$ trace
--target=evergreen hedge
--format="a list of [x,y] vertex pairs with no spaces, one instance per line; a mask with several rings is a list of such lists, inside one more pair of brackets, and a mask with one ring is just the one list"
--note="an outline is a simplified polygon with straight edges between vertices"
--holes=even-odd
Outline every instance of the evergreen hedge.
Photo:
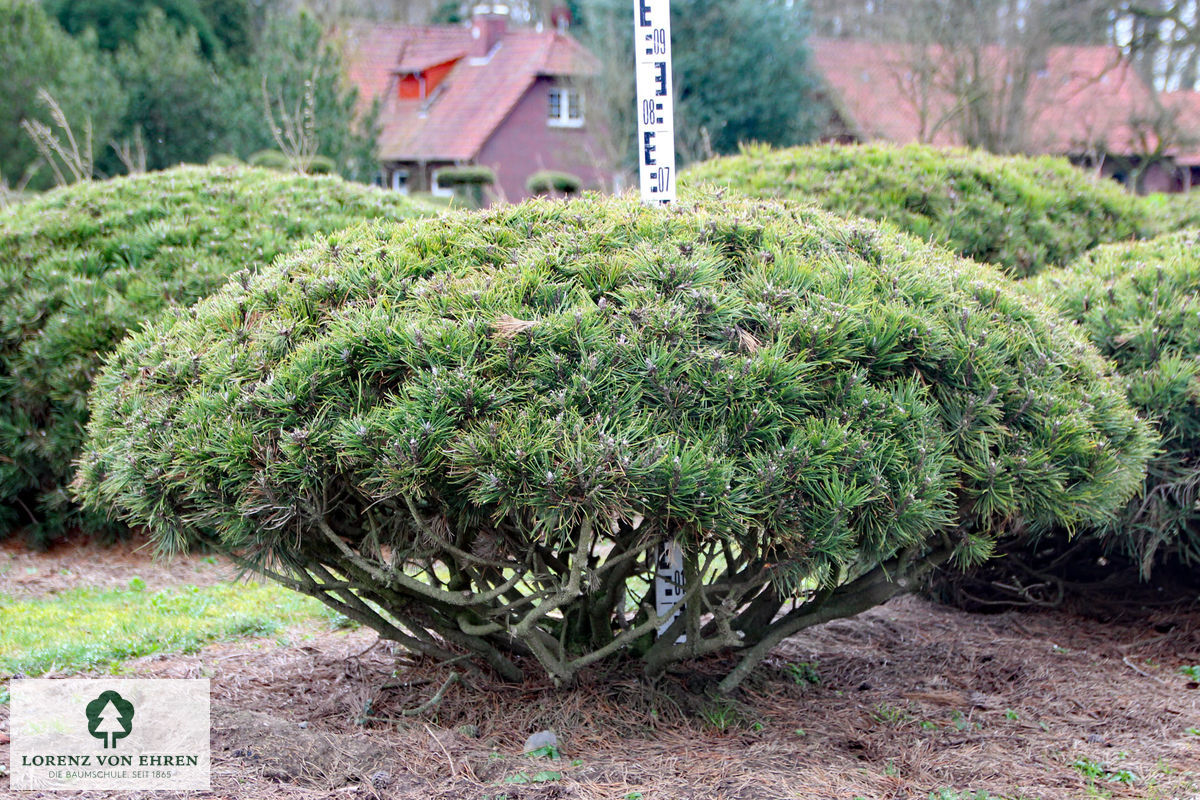
[[443,167],[436,172],[436,181],[442,188],[452,188],[459,199],[476,208],[484,206],[484,188],[495,184],[497,178],[495,172],[489,167],[477,165],[464,165],[453,167]]
[[450,188],[492,185],[496,182],[496,174],[490,167],[475,165],[462,165],[464,166],[446,167],[438,170],[438,183],[443,187]]
[[244,166],[245,163],[235,155],[228,153],[219,153],[213,155],[208,159],[207,164],[212,167],[231,167]]
[[550,170],[540,170],[531,174],[526,181],[526,188],[532,195],[554,193],[564,195],[571,195],[576,194],[582,189],[582,181],[578,176],[565,172]]
[[1190,231],[1143,242],[1100,247],[1065,270],[1048,273],[1029,283],[1028,289],[1046,299],[1079,324],[1098,349],[1115,363],[1126,385],[1129,401],[1154,421],[1162,437],[1162,449],[1149,465],[1144,494],[1132,500],[1114,525],[1108,529],[1108,539],[1138,561],[1145,576],[1156,559],[1173,555],[1190,564],[1200,562],[1200,232]]
[[1002,157],[963,149],[939,149],[918,145],[879,145],[826,145],[775,150],[761,146],[744,147],[740,155],[716,159],[692,167],[682,177],[683,184],[712,183],[755,197],[781,197],[807,200],[838,214],[852,214],[889,222],[919,238],[937,242],[977,261],[990,263],[1017,277],[1064,265],[1098,244],[1142,237],[1156,232],[1156,220],[1140,199],[1129,195],[1111,180],[1094,177],[1061,158]]
[[[186,167],[149,175],[82,184],[54,191],[0,213],[0,535],[23,527],[37,545],[82,521],[64,489],[84,433],[87,394],[102,358],[129,330],[135,330],[166,306],[186,306],[220,286],[232,271],[258,268],[312,233],[330,231],[362,219],[409,217],[418,207],[394,195],[332,178],[307,178],[251,169]],[[87,521],[89,529],[104,520],[97,517]]]
[[[629,197],[530,202],[414,222],[358,226],[280,260],[257,276],[245,272],[195,308],[174,310],[121,344],[98,379],[76,489],[91,507],[115,509],[169,550],[204,541],[420,652],[444,659],[466,653],[512,680],[540,668],[562,682],[617,652],[637,653],[651,674],[684,659],[737,647],[742,656],[721,687],[732,690],[780,639],[808,625],[859,612],[903,590],[938,563],[979,561],[1008,530],[1102,522],[1139,487],[1155,437],[1129,406],[1105,363],[1077,331],[994,272],[897,233],[797,205],[688,196],[670,210],[647,208]],[[685,548],[686,610],[663,634],[647,589],[658,545],[670,538]]]
[[255,152],[247,159],[247,163],[251,166],[282,171],[292,171],[292,162],[287,155],[280,151],[268,149]]

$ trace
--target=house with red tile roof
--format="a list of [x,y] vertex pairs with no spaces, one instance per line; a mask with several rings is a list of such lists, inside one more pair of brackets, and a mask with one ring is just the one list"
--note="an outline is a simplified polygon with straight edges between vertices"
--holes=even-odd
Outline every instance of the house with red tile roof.
[[611,177],[603,167],[598,124],[587,117],[586,79],[597,72],[597,60],[568,33],[562,17],[552,31],[510,27],[507,9],[498,5],[477,6],[468,25],[419,26],[379,23],[352,23],[342,30],[350,80],[357,86],[362,104],[380,101],[379,157],[383,184],[400,191],[427,191],[441,196],[452,192],[437,181],[440,169],[462,165],[483,165],[495,170],[497,181],[490,191],[496,198],[513,201],[527,197],[526,182],[531,173],[546,169],[567,172],[580,178],[585,189],[608,187]]
[[[998,124],[1009,112],[1018,152],[1061,155],[1123,181],[1134,177],[1142,191],[1179,191],[1200,181],[1200,93],[1155,94],[1116,48],[1099,46],[1059,46],[1048,49],[1043,62],[1030,71],[1021,98],[1007,97],[1015,70],[1006,69],[1005,61],[1014,55],[1000,47],[988,47],[977,62],[988,66],[982,79],[994,81],[985,91],[994,97]],[[824,79],[824,95],[832,110],[826,138],[848,141],[918,142],[944,146],[963,144],[962,96],[947,88],[954,84],[954,58],[937,47],[842,39],[811,38],[813,61]]]

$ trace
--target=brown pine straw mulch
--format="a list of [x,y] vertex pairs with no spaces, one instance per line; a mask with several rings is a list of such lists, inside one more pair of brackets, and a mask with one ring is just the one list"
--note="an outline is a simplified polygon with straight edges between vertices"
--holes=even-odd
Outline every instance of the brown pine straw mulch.
[[[557,691],[545,684],[516,687],[471,674],[448,688],[440,706],[416,717],[400,716],[431,698],[452,670],[461,668],[411,660],[367,632],[321,633],[290,647],[266,640],[213,646],[195,655],[150,657],[130,664],[138,676],[180,677],[209,676],[214,681],[213,792],[182,795],[144,792],[143,797],[263,798],[480,798],[518,800],[545,798],[676,800],[686,798],[800,799],[970,797],[982,790],[1002,798],[1200,798],[1200,734],[1200,685],[1178,669],[1200,663],[1200,606],[1138,611],[1105,623],[1065,611],[972,614],[905,597],[860,616],[807,631],[784,643],[731,704],[706,693],[729,662],[707,660],[649,686],[629,667],[594,673],[578,687]],[[526,736],[545,727],[558,731],[564,757],[556,762],[521,755]],[[561,778],[542,782],[510,783],[543,772],[561,772]],[[1088,779],[1072,764],[1087,761],[1105,772]],[[815,666],[820,684],[805,682],[803,663]],[[7,708],[0,708],[0,732],[7,730]],[[0,796],[9,797],[6,779],[0,779]],[[0,745],[0,763],[7,761],[7,746]]]
[[26,548],[19,536],[0,540],[0,593],[24,598],[42,596],[76,588],[114,589],[127,588],[134,577],[143,578],[149,591],[182,585],[206,586],[231,580],[238,574],[237,568],[225,558],[197,552],[176,555],[168,559],[153,559],[153,546],[143,538],[133,536],[104,546],[82,535],[54,542],[46,552]]

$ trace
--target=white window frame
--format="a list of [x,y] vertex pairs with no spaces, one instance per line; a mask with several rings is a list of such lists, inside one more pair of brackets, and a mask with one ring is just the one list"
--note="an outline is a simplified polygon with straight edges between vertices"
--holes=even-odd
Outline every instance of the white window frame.
[[439,183],[439,175],[443,168],[439,168],[432,171],[431,176],[430,194],[435,197],[452,198],[456,195],[453,187],[442,187]]
[[409,184],[410,174],[408,169],[396,169],[391,172],[389,180],[389,185],[392,190],[397,192],[404,196],[409,195]]
[[[585,123],[584,95],[578,88],[554,87],[549,89],[547,100],[547,122],[550,127],[565,127],[576,128],[583,127]],[[551,98],[556,95],[559,97],[558,104],[559,115],[551,116],[549,112],[552,104]],[[575,102],[580,115],[576,119],[570,116],[572,97]]]

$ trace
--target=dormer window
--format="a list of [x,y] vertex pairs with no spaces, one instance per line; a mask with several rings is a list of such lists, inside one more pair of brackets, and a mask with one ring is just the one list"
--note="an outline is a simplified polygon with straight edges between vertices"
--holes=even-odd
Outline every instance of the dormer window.
[[581,127],[584,123],[583,98],[581,93],[578,89],[558,88],[551,88],[548,94],[548,125],[555,127]]
[[453,69],[459,58],[456,57],[447,61],[414,69],[397,70],[398,98],[404,100],[426,100],[433,97],[436,90]]
[[423,72],[414,72],[400,77],[398,88],[400,99],[425,99],[428,94],[428,89],[426,77]]

